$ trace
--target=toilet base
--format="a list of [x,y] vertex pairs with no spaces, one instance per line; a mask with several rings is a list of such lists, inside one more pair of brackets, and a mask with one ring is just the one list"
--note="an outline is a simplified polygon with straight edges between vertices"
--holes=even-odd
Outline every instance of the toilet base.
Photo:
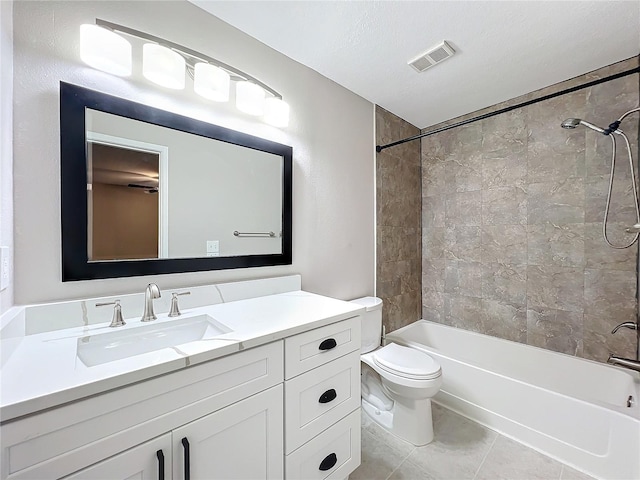
[[362,408],[372,420],[386,430],[399,437],[417,446],[422,446],[431,442],[434,436],[433,427],[431,403],[431,399],[423,399],[415,400],[407,399],[399,400],[395,399],[393,407],[389,410],[381,410],[364,399],[362,399]]

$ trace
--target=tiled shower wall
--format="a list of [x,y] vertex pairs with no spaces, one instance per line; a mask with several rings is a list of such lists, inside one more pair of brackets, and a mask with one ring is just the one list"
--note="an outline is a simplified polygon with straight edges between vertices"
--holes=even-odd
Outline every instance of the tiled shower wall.
[[[377,153],[376,169],[377,221],[377,296],[383,299],[383,322],[388,332],[418,320],[421,314],[421,173],[420,142],[415,141]],[[381,108],[376,106],[376,140],[378,145],[388,143],[420,133],[418,128]]]
[[[624,328],[615,335],[610,333],[615,324],[636,319],[636,245],[628,249],[612,249],[604,243],[601,232],[609,174],[611,151],[610,138],[582,127],[572,130],[561,129],[560,122],[572,116],[605,126],[639,104],[640,83],[638,73],[430,136],[422,139],[422,318],[577,356],[605,361],[609,353],[635,358],[635,332]],[[631,240],[624,228],[635,223],[628,159],[619,138],[617,164],[608,232],[613,242],[620,244]],[[638,66],[638,58],[634,58],[449,122],[457,121],[545,95]],[[638,156],[638,114],[631,115],[620,128],[631,136],[636,164]]]

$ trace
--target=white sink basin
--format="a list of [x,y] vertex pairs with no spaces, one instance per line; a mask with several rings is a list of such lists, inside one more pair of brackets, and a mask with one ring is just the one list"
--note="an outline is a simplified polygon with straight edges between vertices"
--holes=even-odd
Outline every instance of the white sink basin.
[[207,314],[202,314],[171,321],[167,321],[158,323],[154,322],[133,328],[117,329],[111,332],[81,337],[77,342],[77,355],[84,364],[89,367],[106,363],[199,340],[210,339],[233,331]]

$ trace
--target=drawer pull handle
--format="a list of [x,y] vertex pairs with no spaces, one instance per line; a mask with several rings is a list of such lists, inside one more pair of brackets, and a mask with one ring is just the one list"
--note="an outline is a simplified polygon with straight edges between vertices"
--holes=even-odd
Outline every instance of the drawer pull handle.
[[319,403],[328,403],[334,400],[337,396],[336,390],[334,389],[329,389],[322,394],[319,399]]
[[337,457],[335,453],[331,453],[331,454],[324,458],[320,464],[319,469],[319,470],[324,471],[330,470],[332,468],[336,465],[337,461]]
[[319,350],[324,350],[322,351],[330,350],[336,347],[337,343],[335,339],[331,338],[330,338],[321,342],[319,346]]
[[159,470],[158,477],[159,480],[165,480],[165,464],[163,451],[161,449],[156,452],[156,453],[158,461],[158,466]]
[[184,480],[190,480],[190,445],[188,440],[185,436],[181,441],[184,449]]

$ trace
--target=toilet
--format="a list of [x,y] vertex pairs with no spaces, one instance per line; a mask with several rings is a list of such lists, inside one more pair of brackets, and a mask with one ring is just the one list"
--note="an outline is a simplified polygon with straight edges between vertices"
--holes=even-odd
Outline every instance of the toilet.
[[361,386],[362,408],[371,419],[384,428],[399,437],[417,446],[428,444],[433,440],[433,427],[431,405],[431,399],[439,390],[442,383],[442,374],[440,364],[427,354],[417,349],[390,343],[385,346],[380,346],[382,330],[382,300],[375,297],[365,297],[351,301],[366,308],[362,321],[361,368]]

